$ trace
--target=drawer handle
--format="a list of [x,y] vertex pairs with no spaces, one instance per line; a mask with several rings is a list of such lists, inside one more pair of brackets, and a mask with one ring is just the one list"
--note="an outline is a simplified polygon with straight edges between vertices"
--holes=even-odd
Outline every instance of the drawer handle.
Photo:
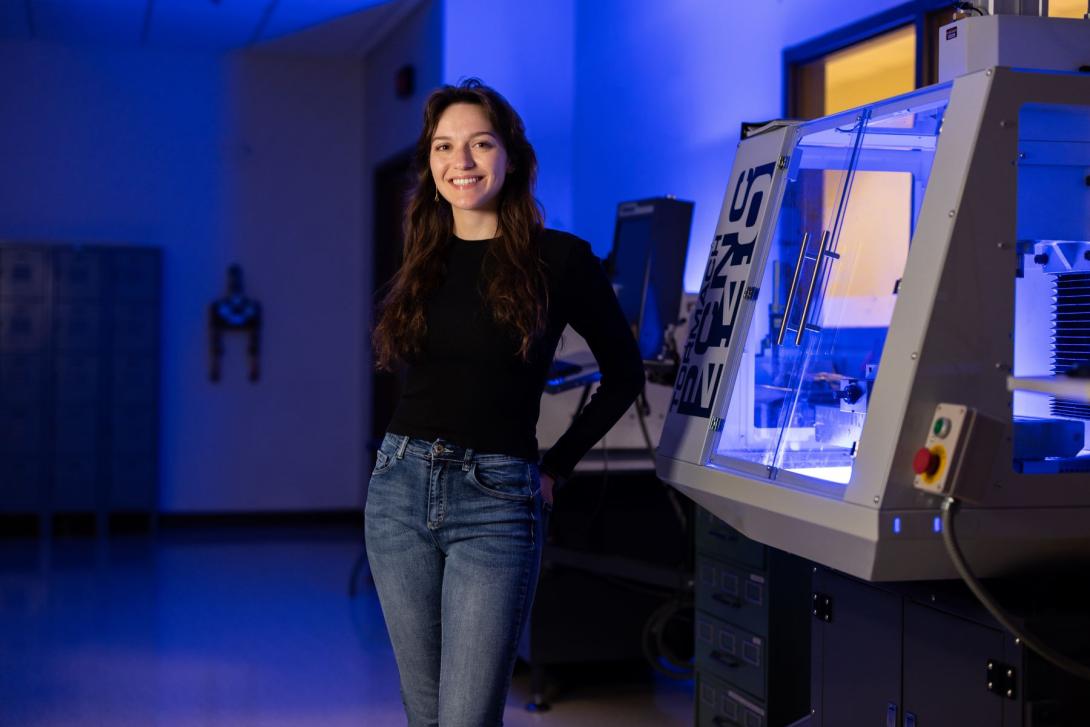
[[725,654],[719,651],[713,651],[710,656],[714,660],[730,668],[736,668],[740,666],[740,661],[736,658]]
[[736,597],[731,597],[718,593],[712,595],[713,600],[729,607],[736,608],[740,608],[742,604],[741,600]]

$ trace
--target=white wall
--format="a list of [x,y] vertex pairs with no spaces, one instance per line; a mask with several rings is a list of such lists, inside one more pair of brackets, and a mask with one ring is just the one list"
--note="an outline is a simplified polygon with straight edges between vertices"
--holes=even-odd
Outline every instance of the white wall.
[[[428,94],[441,83],[442,53],[442,17],[440,0],[425,0],[390,32],[388,36],[368,53],[364,63],[366,80],[365,123],[360,132],[365,139],[365,158],[362,184],[363,194],[365,253],[363,283],[364,317],[366,332],[373,326],[372,254],[373,246],[391,243],[373,238],[374,169],[383,163],[414,147],[420,130],[424,102]],[[362,399],[365,439],[376,446],[383,433],[371,431],[371,381],[373,361],[369,335],[364,338],[364,364],[361,369],[363,395]],[[395,91],[395,77],[399,69],[410,64],[415,70],[415,91],[409,98],[397,98]],[[370,450],[362,451],[365,466],[372,463]]]
[[573,223],[572,175],[575,96],[575,26],[577,0],[549,0],[542,2],[512,2],[508,0],[444,0],[444,82],[454,84],[467,77],[475,76],[502,93],[520,113],[526,126],[527,135],[539,158],[538,199],[545,208],[547,226],[570,230]]
[[[280,59],[248,53],[224,57],[207,54],[106,50],[11,42],[0,45],[0,77],[6,96],[0,124],[0,238],[44,241],[154,245],[164,249],[161,503],[164,512],[351,508],[362,502],[360,385],[362,320],[361,257],[362,70],[358,61]],[[265,305],[263,380],[255,386],[245,380],[244,341],[229,339],[222,384],[207,381],[206,305],[223,292],[226,266],[235,261],[243,264],[250,293]]]
[[617,202],[670,193],[696,203],[686,276],[686,290],[697,290],[716,223],[742,122],[782,117],[782,50],[902,4],[901,0],[759,0],[755,2],[714,2],[707,0],[597,0],[577,3],[575,58],[576,65],[573,188],[574,210],[573,232],[590,240],[600,255],[611,246]]

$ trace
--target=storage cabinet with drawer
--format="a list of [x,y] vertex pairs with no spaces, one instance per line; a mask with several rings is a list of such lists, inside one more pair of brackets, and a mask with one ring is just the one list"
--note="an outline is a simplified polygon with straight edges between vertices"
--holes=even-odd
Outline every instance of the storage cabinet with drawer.
[[697,677],[696,726],[784,727],[810,712],[809,684],[810,658],[810,566],[800,559],[751,540],[699,507],[697,521],[695,651]]

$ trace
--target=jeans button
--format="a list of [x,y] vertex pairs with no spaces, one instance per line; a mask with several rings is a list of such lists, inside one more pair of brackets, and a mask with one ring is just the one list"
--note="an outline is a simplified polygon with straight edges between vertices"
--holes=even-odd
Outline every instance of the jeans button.
[[433,455],[439,455],[443,450],[443,445],[438,442],[433,443],[432,451]]

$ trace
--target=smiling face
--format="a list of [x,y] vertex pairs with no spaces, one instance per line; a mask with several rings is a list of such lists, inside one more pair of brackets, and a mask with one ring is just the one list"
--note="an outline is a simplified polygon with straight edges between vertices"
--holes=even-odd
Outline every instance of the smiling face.
[[452,206],[457,235],[460,220],[483,213],[492,216],[498,211],[499,198],[509,167],[506,151],[482,106],[468,103],[454,103],[443,112],[438,121],[430,146],[430,169],[438,191]]

